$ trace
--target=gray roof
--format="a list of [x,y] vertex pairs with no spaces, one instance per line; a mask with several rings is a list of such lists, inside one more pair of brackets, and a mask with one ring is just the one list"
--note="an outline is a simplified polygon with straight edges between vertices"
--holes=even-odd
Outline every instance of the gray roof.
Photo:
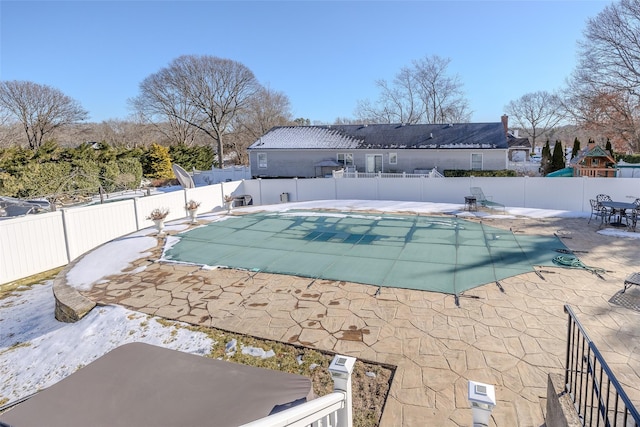
[[507,148],[507,139],[503,124],[498,122],[493,123],[431,124],[405,124],[342,125],[274,127],[252,144],[248,149],[409,149],[480,148],[484,149]]
[[508,135],[508,144],[509,148],[531,148],[531,144],[528,137],[516,137],[512,135]]

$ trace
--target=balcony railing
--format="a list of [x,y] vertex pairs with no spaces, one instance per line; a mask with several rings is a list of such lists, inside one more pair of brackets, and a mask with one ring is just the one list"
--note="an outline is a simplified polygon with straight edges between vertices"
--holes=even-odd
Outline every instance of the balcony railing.
[[571,398],[584,426],[625,427],[640,426],[640,415],[609,367],[594,343],[593,343],[569,306],[565,304],[564,309],[568,316],[567,350],[565,372],[565,389]]
[[616,169],[610,168],[598,168],[580,167],[576,167],[574,172],[576,176],[583,177],[616,177]]
[[445,177],[434,168],[428,171],[423,171],[419,173],[410,173],[402,172],[398,173],[386,172],[359,172],[355,170],[349,170],[341,169],[333,172],[333,178],[443,178]]

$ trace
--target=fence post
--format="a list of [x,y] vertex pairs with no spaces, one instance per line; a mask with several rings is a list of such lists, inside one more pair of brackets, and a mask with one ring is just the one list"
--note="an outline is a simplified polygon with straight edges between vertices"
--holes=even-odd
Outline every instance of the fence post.
[[345,394],[345,404],[343,408],[338,411],[338,426],[353,427],[352,393],[352,388],[351,375],[353,371],[356,359],[355,358],[341,355],[336,355],[329,366],[329,371],[334,382],[334,392],[341,392]]
[[72,260],[69,245],[69,237],[65,212],[65,208],[61,209],[61,215],[63,230],[64,237],[65,243],[65,247],[67,262],[71,262]]
[[134,205],[134,212],[135,216],[136,230],[138,231],[140,230],[139,217],[139,210],[138,203],[139,199],[137,197],[133,199]]

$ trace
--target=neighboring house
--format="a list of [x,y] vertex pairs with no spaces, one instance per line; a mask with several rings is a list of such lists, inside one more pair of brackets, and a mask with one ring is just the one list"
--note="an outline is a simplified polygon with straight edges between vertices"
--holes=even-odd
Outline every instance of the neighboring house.
[[573,168],[573,176],[578,177],[586,176],[591,177],[615,177],[616,175],[615,160],[609,152],[594,143],[590,143],[588,147],[580,152],[571,162],[572,163],[568,166]]
[[513,133],[509,132],[507,136],[507,142],[509,150],[508,159],[513,162],[526,162],[530,161],[531,145],[529,138],[525,137],[518,137],[517,133]]
[[249,147],[249,153],[252,177],[322,177],[330,175],[333,170],[345,168],[368,173],[425,173],[435,168],[439,171],[450,170],[503,170],[507,168],[508,148],[505,121],[493,123],[432,124],[389,124],[274,127]]
[[615,177],[630,178],[640,178],[640,163],[628,163],[621,160],[616,164],[617,172]]

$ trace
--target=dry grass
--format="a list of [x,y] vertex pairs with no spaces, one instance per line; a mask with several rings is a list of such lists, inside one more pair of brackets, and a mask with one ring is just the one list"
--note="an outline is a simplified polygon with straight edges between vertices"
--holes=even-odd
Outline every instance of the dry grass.
[[54,269],[8,283],[0,285],[0,299],[5,298],[15,291],[28,290],[31,285],[43,283],[48,280],[53,280],[56,276],[64,267],[61,267]]
[[[189,329],[207,334],[215,343],[208,357],[220,359],[252,366],[307,376],[312,381],[314,393],[319,397],[327,394],[333,391],[333,383],[328,368],[334,356],[317,350],[274,341],[264,340],[253,337],[206,327],[184,326]],[[395,367],[357,360],[352,377],[353,427],[373,427],[378,426],[393,377],[395,371]],[[242,346],[260,348],[266,351],[273,350],[275,356],[263,359],[249,355],[241,354]],[[237,341],[235,353],[231,354],[225,352],[226,344],[234,339]],[[175,323],[162,320],[168,324],[175,325]]]

